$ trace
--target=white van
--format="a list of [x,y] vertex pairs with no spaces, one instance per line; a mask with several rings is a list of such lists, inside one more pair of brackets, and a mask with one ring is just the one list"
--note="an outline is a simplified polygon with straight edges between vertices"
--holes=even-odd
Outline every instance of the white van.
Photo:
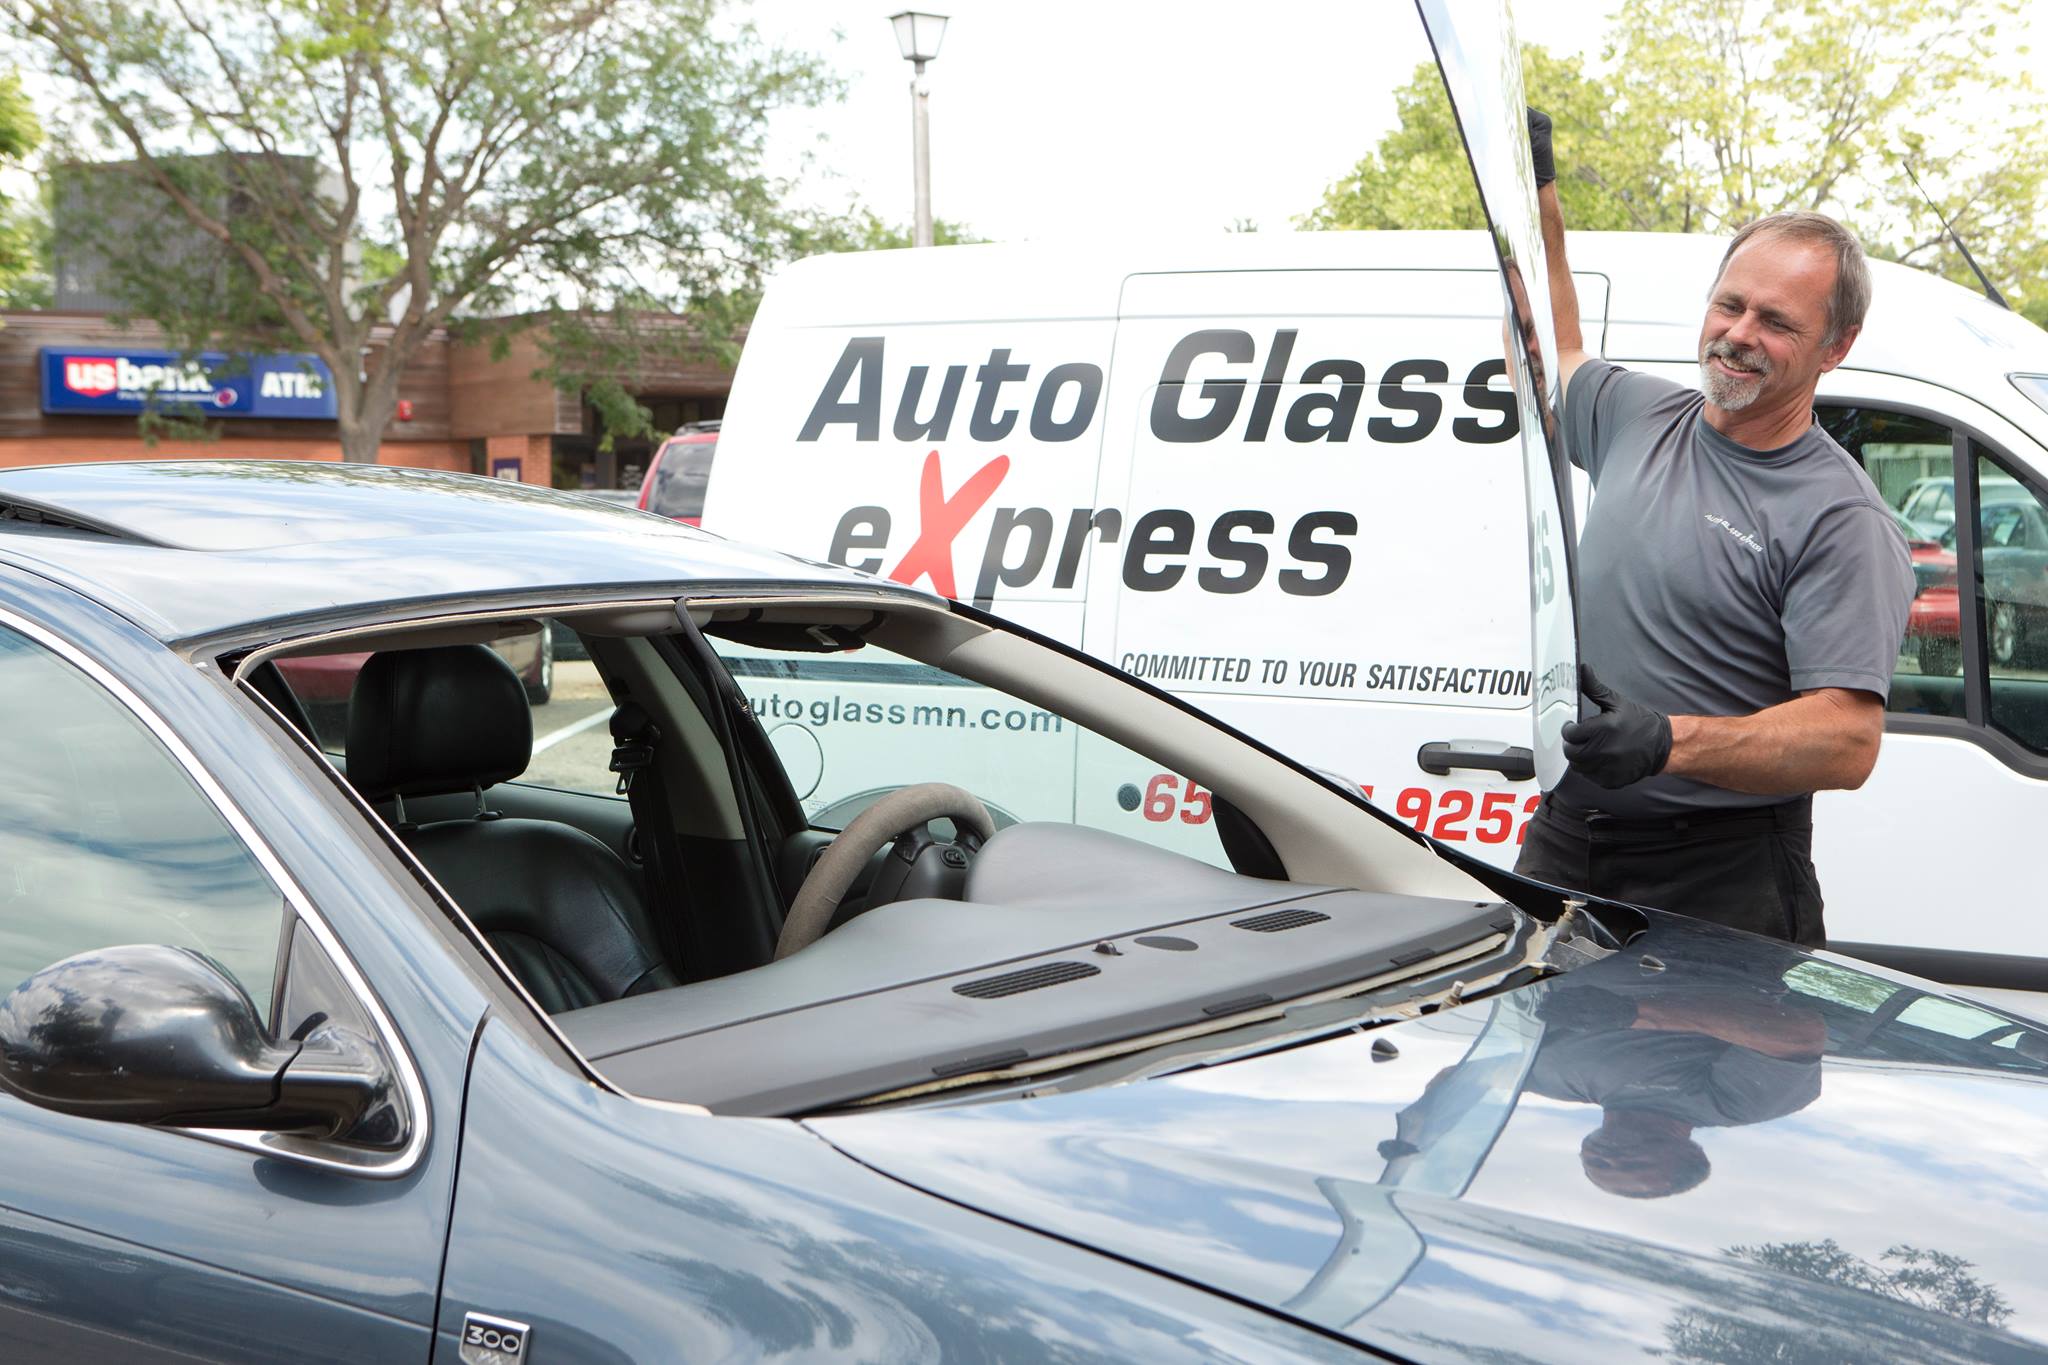
[[[1531,749],[1531,601],[1556,585],[1532,545],[1503,346],[1499,267],[1483,233],[1248,234],[1185,244],[967,247],[813,258],[776,278],[750,331],[727,410],[702,524],[985,605],[1177,693],[1307,763],[1354,779],[1374,803],[1429,834],[1506,868],[1538,800]],[[1815,851],[1836,944],[1948,981],[2048,990],[2048,920],[2028,836],[2048,827],[2048,544],[2031,544],[2048,491],[2048,333],[1958,287],[1903,267],[1874,263],[1874,304],[1847,366],[1823,379],[1820,418],[1893,500],[1946,478],[1951,505],[1944,533],[1922,522],[1913,553],[1924,585],[1895,684],[1884,756],[1863,790],[1818,798]],[[1581,233],[1569,239],[1588,343],[1609,358],[1690,384],[1704,300],[1725,242],[1696,236]],[[760,698],[779,745],[817,758],[810,808],[829,817],[864,797],[833,778],[885,760],[890,738],[798,693]],[[1078,768],[1075,788],[1047,801],[1116,801],[1169,838],[1208,819],[1206,795],[1164,772],[1103,792]],[[962,756],[1035,740],[964,725]]]

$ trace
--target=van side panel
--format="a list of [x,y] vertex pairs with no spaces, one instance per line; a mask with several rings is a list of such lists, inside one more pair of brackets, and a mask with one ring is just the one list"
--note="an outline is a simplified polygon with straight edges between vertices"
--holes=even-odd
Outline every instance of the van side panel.
[[1085,649],[1185,696],[1308,763],[1356,782],[1383,808],[1496,862],[1511,863],[1535,786],[1480,769],[1425,773],[1417,755],[1428,742],[1478,741],[1501,747],[1529,745],[1529,583],[1518,420],[1501,347],[1501,295],[1497,271],[1244,271],[1133,275],[1123,288],[1101,484],[1125,514],[1124,544],[1099,546],[1093,581],[1114,590],[1090,599]]

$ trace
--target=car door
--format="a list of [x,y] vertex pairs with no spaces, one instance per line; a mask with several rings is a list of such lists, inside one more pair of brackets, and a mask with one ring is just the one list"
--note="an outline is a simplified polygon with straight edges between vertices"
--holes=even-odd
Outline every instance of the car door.
[[1579,714],[1571,483],[1556,423],[1562,400],[1545,257],[1538,222],[1521,77],[1521,58],[1506,0],[1454,5],[1448,0],[1417,0],[1463,139],[1501,266],[1508,357],[1521,417],[1518,438],[1528,507],[1527,530],[1533,672],[1532,744],[1538,781],[1547,791],[1564,773],[1561,729]]
[[1952,391],[1896,375],[1843,369],[1827,377],[1816,400],[1818,420],[1869,473],[1882,495],[1922,505],[1934,491],[1955,501],[1939,537],[1909,543],[1915,563],[1916,593],[1887,705],[1887,730],[1876,768],[1861,789],[1817,794],[1814,857],[1827,900],[1831,942],[1846,951],[1956,984],[2048,990],[2048,933],[2027,896],[2014,896],[2014,869],[2048,814],[2048,661],[2034,647],[2048,638],[2026,596],[2043,578],[2048,555],[2031,548],[2044,499],[2037,473],[2041,448],[1995,413]]
[[[348,845],[301,818],[298,834],[329,845],[304,885],[202,754],[236,733],[233,699],[159,645],[77,599],[0,574],[0,898],[0,991],[70,955],[120,944],[163,944],[202,953],[244,990],[273,1037],[305,1036],[321,1016],[357,1027],[391,1070],[400,1120],[370,1149],[273,1134],[152,1126],[61,1112],[0,1091],[0,1355],[8,1359],[426,1360],[453,1174],[453,1132],[437,1129],[431,1091],[451,1117],[465,1051],[459,1032],[406,1039],[306,887],[339,907]],[[233,779],[245,793],[267,785],[284,805],[304,795],[280,783],[260,738]],[[164,716],[180,715],[205,736],[196,749]],[[377,904],[376,887],[352,881],[364,908]],[[0,1015],[14,1009],[25,991],[0,1002]]]

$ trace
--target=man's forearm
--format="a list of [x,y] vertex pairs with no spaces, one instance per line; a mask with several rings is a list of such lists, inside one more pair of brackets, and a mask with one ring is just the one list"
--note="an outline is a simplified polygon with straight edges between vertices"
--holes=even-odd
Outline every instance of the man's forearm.
[[1874,694],[1827,688],[1745,717],[1671,716],[1672,745],[1663,772],[1750,794],[1793,796],[1819,790],[1857,788],[1868,777],[1876,758],[1883,728],[1883,705]]
[[1585,350],[1575,286],[1565,253],[1565,230],[1555,184],[1542,185],[1536,192],[1553,316],[1554,337],[1560,354]]

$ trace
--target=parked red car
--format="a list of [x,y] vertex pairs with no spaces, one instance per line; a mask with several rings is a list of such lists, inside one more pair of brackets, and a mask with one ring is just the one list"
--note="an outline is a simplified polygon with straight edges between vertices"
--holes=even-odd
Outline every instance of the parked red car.
[[[295,697],[304,705],[347,703],[356,677],[369,657],[367,651],[279,658],[275,662]],[[555,654],[550,630],[543,629],[490,641],[489,646],[507,661],[520,677],[530,703],[545,704],[551,696]]]
[[1892,514],[1907,540],[1916,582],[1916,593],[1909,610],[1906,634],[1909,648],[1916,652],[1922,675],[1953,675],[1960,671],[1960,616],[1955,554],[1936,540],[1926,538],[1911,522],[1895,510]]
[[682,431],[664,441],[654,454],[642,483],[638,507],[695,526],[700,524],[708,481],[717,445],[720,423],[714,420],[688,424]]
[[[2048,639],[2048,513],[2031,498],[1985,504],[1979,512],[1983,594],[1987,602],[1986,646],[1989,665],[2000,670],[2037,666],[2043,641]],[[1960,670],[1960,616],[1954,531],[1951,527],[1937,544],[1909,537],[1918,589],[1909,613],[1907,634],[1916,644],[1923,674],[1954,674]]]

